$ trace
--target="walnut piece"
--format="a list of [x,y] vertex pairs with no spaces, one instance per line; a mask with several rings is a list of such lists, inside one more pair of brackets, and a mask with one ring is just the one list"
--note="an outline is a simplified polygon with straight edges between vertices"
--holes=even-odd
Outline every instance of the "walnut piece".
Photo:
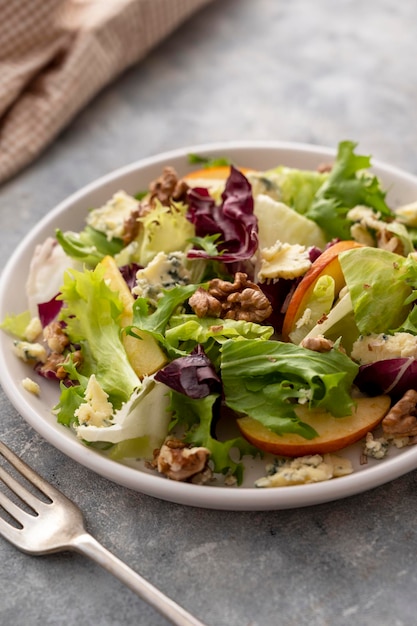
[[153,463],[150,465],[172,480],[181,481],[185,481],[199,474],[204,473],[207,469],[207,463],[210,456],[210,452],[207,448],[201,447],[190,447],[186,444],[176,439],[167,439],[161,447],[161,448],[155,451]]
[[198,289],[189,300],[189,304],[198,317],[216,317],[260,323],[269,317],[272,313],[272,308],[268,299],[258,285],[249,280],[247,275],[242,272],[236,272],[233,283],[216,278],[210,281],[207,291],[202,288]]
[[382,421],[382,427],[385,435],[392,437],[417,436],[417,391],[412,389],[407,391],[404,395],[389,411]]
[[123,242],[125,246],[137,238],[141,225],[139,218],[147,214],[154,208],[156,199],[164,206],[169,206],[172,201],[177,202],[185,202],[187,192],[189,187],[185,181],[178,178],[177,174],[174,168],[168,166],[163,169],[162,175],[150,183],[149,190],[149,194],[138,204],[138,208],[131,213],[128,219],[125,219],[123,233]]
[[51,351],[61,354],[69,343],[69,339],[67,335],[58,321],[53,321],[45,327],[43,331],[43,336],[49,347]]
[[398,254],[402,256],[404,255],[404,246],[401,240],[396,236],[385,228],[380,229],[382,230],[377,231],[376,237],[377,241],[377,247]]
[[321,353],[329,352],[333,348],[334,344],[331,340],[328,339],[323,336],[319,336],[317,337],[313,337],[302,339],[301,346],[308,349]]
[[326,173],[331,172],[333,165],[330,163],[321,163],[317,168],[317,172],[322,173]]
[[[49,377],[50,372],[54,372],[58,380],[65,380],[68,376],[68,372],[64,368],[64,364],[68,363],[69,359],[69,354],[65,358],[62,353],[56,352],[51,352],[47,357],[46,361],[39,368],[39,373]],[[82,361],[82,352],[78,350],[71,354],[73,362],[76,368]]]
[[177,174],[174,168],[168,166],[164,168],[161,176],[151,183],[149,188],[150,194],[149,202],[152,205],[155,199],[159,200],[163,205],[168,206],[173,201],[183,201],[189,188],[187,184],[184,180],[178,178]]

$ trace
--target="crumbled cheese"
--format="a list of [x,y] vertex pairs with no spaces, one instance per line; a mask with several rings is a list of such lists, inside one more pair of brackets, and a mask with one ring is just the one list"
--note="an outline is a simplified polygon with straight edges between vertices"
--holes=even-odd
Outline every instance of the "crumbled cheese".
[[398,207],[395,211],[397,219],[401,222],[407,226],[412,227],[417,227],[417,201],[409,204]]
[[362,206],[356,206],[348,212],[347,217],[355,223],[351,226],[351,238],[367,246],[375,246],[396,252],[401,250],[400,254],[411,252],[412,246],[406,228],[400,221],[389,223],[380,219],[380,214],[373,212],[370,208]]
[[87,217],[87,224],[99,231],[105,233],[109,241],[115,238],[122,238],[124,231],[124,226],[125,222],[130,216],[133,211],[137,209],[138,205],[138,201],[132,196],[123,191],[119,191],[102,207],[92,210]]
[[298,391],[299,396],[298,397],[298,403],[301,404],[305,404],[311,401],[313,396],[313,390],[309,388],[300,388]]
[[312,265],[309,257],[309,253],[305,246],[294,244],[284,243],[277,241],[273,246],[261,249],[260,254],[261,266],[258,275],[259,282],[263,282],[267,280],[280,278],[287,279],[293,279],[304,275]]
[[333,454],[328,454],[320,455],[316,454],[292,459],[286,459],[279,461],[270,468],[270,474],[257,480],[254,485],[261,488],[286,486],[306,484],[325,481],[337,477],[343,476],[353,472],[353,468],[349,460]]
[[41,395],[40,394],[40,387],[38,383],[27,377],[22,380],[22,385],[24,389],[37,396]]
[[368,432],[366,436],[363,453],[368,457],[371,457],[376,459],[380,459],[384,458],[387,454],[389,446],[388,440],[382,437],[380,438],[375,438],[371,432]]
[[42,334],[42,325],[39,317],[33,317],[28,325],[25,330],[24,334],[26,339],[30,342],[34,342],[38,336]]
[[45,347],[38,343],[34,343],[23,341],[15,341],[13,345],[13,350],[16,355],[21,359],[26,362],[31,361],[36,361],[40,362],[45,363],[47,358],[47,353]]
[[375,238],[370,233],[367,228],[367,227],[360,223],[354,223],[350,229],[351,237],[353,240],[366,246],[373,247],[375,246]]
[[351,235],[353,239],[365,245],[371,246],[375,246],[375,239],[371,231],[379,232],[387,228],[387,224],[379,219],[380,215],[379,213],[374,213],[374,211],[368,207],[358,205],[350,210],[347,214],[347,219],[355,223],[351,226]]
[[351,357],[360,364],[363,365],[386,359],[411,357],[417,359],[417,337],[409,333],[403,332],[399,332],[392,335],[380,334],[373,334],[361,336],[354,342],[351,353]]
[[312,312],[311,308],[307,307],[306,308],[301,317],[297,320],[295,324],[296,328],[302,328],[303,326],[308,327],[310,326],[312,317]]
[[375,212],[370,208],[362,205],[358,205],[348,211],[347,215],[347,219],[353,222],[361,222],[365,224],[369,224],[370,227],[375,229],[379,227],[379,225],[384,223],[379,221],[380,214]]
[[136,279],[136,284],[132,291],[136,296],[148,298],[154,305],[162,294],[162,290],[170,289],[177,285],[184,285],[189,284],[191,275],[184,265],[186,257],[183,252],[174,252],[168,253],[160,252],[154,258],[144,269],[137,270]]
[[390,443],[399,449],[409,446],[413,439],[412,437],[407,436],[405,437],[396,437],[390,440]]
[[267,195],[279,202],[282,200],[281,181],[281,177],[278,173],[270,172],[267,174],[260,172],[249,172],[245,175],[251,184],[253,196],[256,197],[259,195]]
[[102,388],[98,382],[94,374],[92,374],[89,379],[85,393],[85,401],[75,410],[74,414],[78,418],[79,424],[84,424],[96,426],[107,426],[110,424],[113,412],[113,406],[108,400],[108,394]]

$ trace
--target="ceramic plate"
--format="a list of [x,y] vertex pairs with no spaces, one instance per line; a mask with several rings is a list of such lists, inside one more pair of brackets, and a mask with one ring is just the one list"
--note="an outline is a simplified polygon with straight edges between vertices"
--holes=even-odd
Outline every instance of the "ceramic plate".
[[[50,409],[58,401],[58,390],[52,382],[41,380],[41,395],[37,397],[23,389],[20,381],[29,374],[27,368],[11,351],[12,340],[4,333],[0,333],[0,381],[11,402],[29,424],[53,445],[74,460],[118,484],[161,499],[192,506],[230,510],[263,510],[302,507],[330,501],[360,493],[399,477],[417,467],[417,446],[393,451],[382,461],[369,460],[365,466],[360,464],[360,443],[343,451],[353,462],[354,474],[320,483],[280,488],[258,489],[253,486],[256,479],[264,475],[267,459],[245,460],[245,480],[241,487],[203,486],[171,481],[146,469],[143,464],[127,465],[108,459],[99,452],[85,446],[65,427],[57,423]],[[193,153],[208,156],[227,156],[238,165],[264,170],[282,164],[299,168],[314,169],[320,164],[331,160],[336,151],[308,145],[264,142],[240,143],[228,143],[194,146],[145,159],[118,170],[89,185],[67,199],[53,210],[29,233],[16,250],[4,270],[0,280],[0,320],[8,313],[17,313],[27,309],[23,289],[16,289],[16,285],[24,285],[34,247],[53,234],[58,226],[63,230],[79,230],[83,227],[87,209],[104,204],[120,188],[132,194],[147,188],[149,182],[159,176],[164,165],[173,165],[180,175],[190,170],[186,155]],[[374,161],[374,170],[382,179],[384,188],[389,190],[388,201],[393,206],[417,200],[417,178],[389,166]]]

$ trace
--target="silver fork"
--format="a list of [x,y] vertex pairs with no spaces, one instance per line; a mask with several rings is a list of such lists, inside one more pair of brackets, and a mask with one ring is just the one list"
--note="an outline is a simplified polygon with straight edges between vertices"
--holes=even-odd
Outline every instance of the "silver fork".
[[78,506],[45,480],[10,450],[4,443],[0,442],[0,455],[25,479],[39,490],[47,499],[42,500],[28,489],[8,471],[4,468],[4,462],[0,466],[0,480],[23,502],[34,512],[32,514],[19,506],[0,489],[0,505],[17,524],[13,525],[11,521],[0,515],[0,534],[25,553],[40,555],[69,550],[84,554],[95,561],[125,584],[141,598],[176,626],[205,626],[202,622],[194,617],[135,572],[98,542],[93,536],[86,531],[83,516]]

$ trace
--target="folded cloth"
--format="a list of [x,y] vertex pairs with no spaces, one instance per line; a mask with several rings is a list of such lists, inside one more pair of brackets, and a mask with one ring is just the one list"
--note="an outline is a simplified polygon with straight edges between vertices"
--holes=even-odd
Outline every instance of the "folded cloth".
[[124,70],[138,61],[193,13],[212,0],[0,0],[0,183],[8,179],[33,160],[101,89]]

